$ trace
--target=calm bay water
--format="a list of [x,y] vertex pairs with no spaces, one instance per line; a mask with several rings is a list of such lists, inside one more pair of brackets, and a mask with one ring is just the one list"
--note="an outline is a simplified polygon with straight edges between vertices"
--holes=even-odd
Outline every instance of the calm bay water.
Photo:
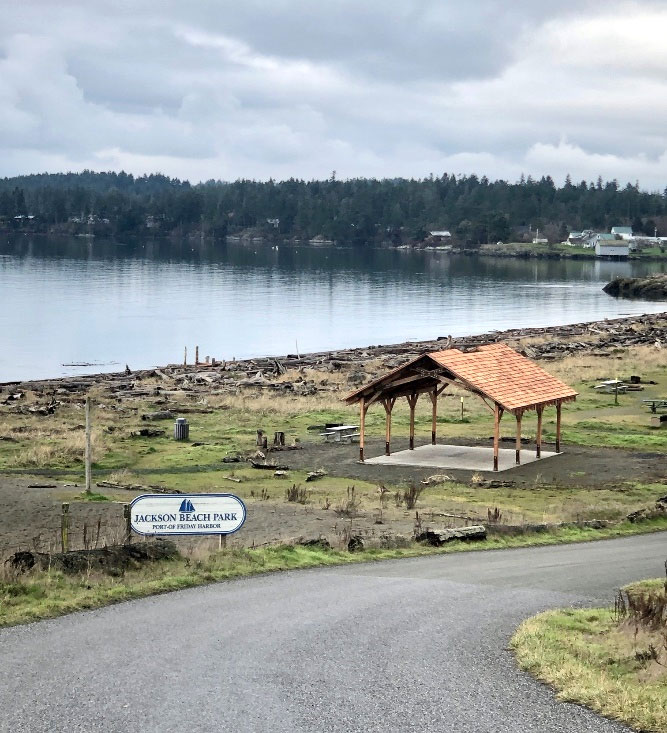
[[[513,327],[543,326],[667,310],[666,303],[615,300],[601,291],[602,285],[616,275],[641,275],[664,270],[665,264],[582,261],[553,261],[477,258],[443,253],[396,250],[293,246],[151,242],[124,244],[99,240],[23,238],[0,242],[0,381],[4,381],[131,368],[144,368],[182,360],[185,344],[192,359],[196,343],[201,354],[227,359],[261,355],[299,352],[470,334]],[[64,366],[87,362],[91,367]]]

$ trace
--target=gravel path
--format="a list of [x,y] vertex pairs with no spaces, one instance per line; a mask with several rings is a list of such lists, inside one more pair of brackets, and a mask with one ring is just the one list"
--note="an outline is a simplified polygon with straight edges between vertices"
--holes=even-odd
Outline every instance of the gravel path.
[[463,733],[622,731],[626,729],[577,706],[556,702],[551,691],[519,671],[506,647],[515,627],[525,617],[555,605],[608,604],[617,585],[664,572],[667,539],[663,533],[580,545],[461,554],[271,575],[213,585],[0,631],[0,731],[152,732],[226,730],[268,732],[455,731]]

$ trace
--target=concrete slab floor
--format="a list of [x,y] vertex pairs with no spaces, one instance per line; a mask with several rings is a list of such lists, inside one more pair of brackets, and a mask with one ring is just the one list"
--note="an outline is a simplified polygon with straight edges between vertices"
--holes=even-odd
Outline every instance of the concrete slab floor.
[[[485,447],[449,445],[425,445],[417,447],[413,450],[405,450],[393,453],[389,456],[384,455],[366,459],[365,464],[408,466],[444,468],[489,471],[493,469],[493,447]],[[523,465],[559,455],[558,453],[542,450],[540,459],[536,458],[534,446],[521,449],[521,461]],[[500,448],[499,453],[499,471],[505,471],[516,467],[514,449]]]

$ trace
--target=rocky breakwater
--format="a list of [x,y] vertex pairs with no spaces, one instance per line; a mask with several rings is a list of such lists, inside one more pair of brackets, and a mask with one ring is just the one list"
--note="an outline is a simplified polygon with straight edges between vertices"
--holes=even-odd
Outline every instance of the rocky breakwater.
[[632,298],[636,298],[648,300],[663,300],[667,301],[667,273],[638,278],[616,278],[603,287],[603,291],[614,297]]

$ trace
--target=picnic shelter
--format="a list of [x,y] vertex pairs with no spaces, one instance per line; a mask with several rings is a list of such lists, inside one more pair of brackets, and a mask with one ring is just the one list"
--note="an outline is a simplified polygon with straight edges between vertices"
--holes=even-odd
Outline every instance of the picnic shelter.
[[498,471],[500,421],[505,413],[511,413],[516,419],[515,464],[521,463],[521,431],[524,414],[533,410],[537,417],[536,444],[536,459],[541,457],[543,412],[545,408],[554,406],[556,410],[556,453],[561,451],[561,404],[576,400],[577,392],[504,343],[493,343],[465,351],[451,349],[423,354],[367,384],[346,397],[344,401],[348,404],[359,404],[360,413],[359,458],[364,463],[365,423],[367,410],[375,403],[382,404],[386,412],[385,455],[391,455],[391,416],[396,400],[405,396],[410,409],[409,450],[415,451],[415,410],[419,396],[427,394],[432,404],[431,444],[436,445],[438,398],[448,386],[454,385],[479,397],[494,416],[493,451],[493,470]]

